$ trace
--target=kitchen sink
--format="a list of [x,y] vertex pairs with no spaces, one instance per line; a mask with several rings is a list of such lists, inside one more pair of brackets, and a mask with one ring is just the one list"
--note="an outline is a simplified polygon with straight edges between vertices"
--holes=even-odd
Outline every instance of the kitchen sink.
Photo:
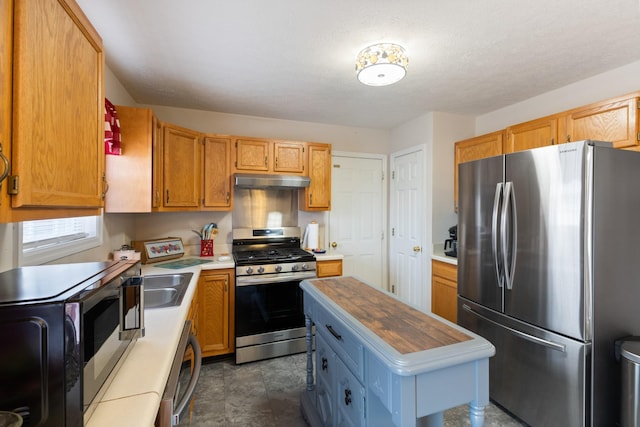
[[180,305],[193,275],[193,273],[181,273],[177,274],[153,275],[144,276],[144,301],[145,309],[151,309],[178,306]]

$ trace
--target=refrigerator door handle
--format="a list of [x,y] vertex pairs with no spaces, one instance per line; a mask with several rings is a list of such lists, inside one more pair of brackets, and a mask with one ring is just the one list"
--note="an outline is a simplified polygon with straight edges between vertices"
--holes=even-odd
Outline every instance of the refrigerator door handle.
[[503,183],[499,181],[496,185],[493,208],[492,215],[492,226],[491,230],[492,246],[492,254],[498,282],[498,287],[502,288],[504,283],[504,276],[501,272],[500,263],[498,252],[498,215],[500,203],[502,197]]
[[468,312],[484,320],[502,328],[506,329],[515,335],[521,338],[526,340],[549,348],[564,353],[566,352],[566,346],[558,343],[533,336],[520,331],[495,321],[485,316],[474,310],[466,304],[463,304],[463,309]]
[[[501,225],[501,233],[502,251],[506,289],[511,290],[513,287],[513,280],[515,272],[517,239],[517,215],[514,191],[513,182],[505,182],[504,200],[502,208]],[[509,233],[507,227],[507,212],[510,205],[511,207],[511,229]],[[510,245],[507,245],[507,237],[511,233],[511,240]],[[511,265],[509,265],[509,255],[511,259]]]

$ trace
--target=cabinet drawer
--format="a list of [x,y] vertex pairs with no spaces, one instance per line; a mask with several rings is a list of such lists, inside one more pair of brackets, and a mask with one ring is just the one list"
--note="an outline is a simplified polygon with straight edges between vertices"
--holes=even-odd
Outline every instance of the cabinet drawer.
[[350,330],[340,321],[319,305],[315,304],[314,309],[316,328],[316,335],[320,333],[329,345],[361,382],[363,379],[363,361],[364,353],[362,344]]
[[432,263],[432,274],[449,280],[457,283],[457,265],[452,264],[444,262],[437,261],[433,260]]

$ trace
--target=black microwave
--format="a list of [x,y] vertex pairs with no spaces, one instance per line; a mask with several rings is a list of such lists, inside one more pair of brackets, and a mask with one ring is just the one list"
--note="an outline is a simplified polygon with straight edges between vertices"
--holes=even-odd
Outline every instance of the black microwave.
[[23,267],[0,273],[0,395],[0,410],[16,412],[23,416],[23,426],[82,426],[88,419],[134,342],[144,335],[144,292],[140,261],[123,260],[121,261],[82,263]]

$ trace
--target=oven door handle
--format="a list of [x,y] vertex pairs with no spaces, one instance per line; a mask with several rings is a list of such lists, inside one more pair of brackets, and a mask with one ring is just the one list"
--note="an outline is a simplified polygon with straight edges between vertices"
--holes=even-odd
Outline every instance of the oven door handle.
[[310,271],[306,273],[300,273],[288,274],[286,273],[274,275],[270,277],[260,276],[236,276],[236,286],[245,286],[277,283],[297,281],[301,281],[307,279],[316,278],[316,271]]

